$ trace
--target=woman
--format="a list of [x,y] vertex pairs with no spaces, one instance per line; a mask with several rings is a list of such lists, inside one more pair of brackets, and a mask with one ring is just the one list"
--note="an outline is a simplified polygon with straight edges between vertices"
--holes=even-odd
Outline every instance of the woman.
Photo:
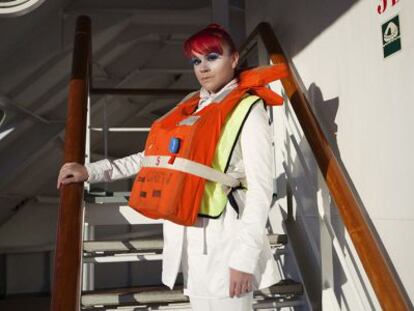
[[[238,189],[233,194],[233,202],[229,201],[218,218],[198,217],[193,225],[189,226],[180,225],[168,220],[164,221],[163,228],[164,240],[162,282],[172,289],[180,268],[183,272],[184,286],[184,294],[189,296],[193,310],[251,310],[254,290],[268,287],[278,281],[277,269],[266,234],[265,226],[272,197],[272,140],[268,117],[262,100],[258,98],[251,106],[233,148],[226,173],[244,177],[248,186],[248,190]],[[184,48],[186,56],[191,59],[195,75],[202,87],[197,95],[198,104],[194,113],[201,111],[211,104],[219,102],[242,84],[236,72],[239,56],[232,39],[225,30],[216,24],[212,24],[187,39]],[[76,163],[67,163],[62,166],[58,179],[58,185],[84,181],[93,182],[110,181],[135,175],[141,168],[145,156],[143,152],[114,161],[104,160],[83,166]],[[269,95],[265,89],[261,85],[262,94]],[[240,210],[234,209],[235,203]]]

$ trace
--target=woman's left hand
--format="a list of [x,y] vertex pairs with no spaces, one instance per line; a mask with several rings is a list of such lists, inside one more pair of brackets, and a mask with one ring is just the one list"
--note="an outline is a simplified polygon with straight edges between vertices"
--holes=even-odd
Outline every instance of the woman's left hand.
[[237,270],[236,269],[230,268],[230,284],[229,293],[230,297],[236,296],[238,297],[241,295],[251,291],[252,290],[252,286],[253,274],[248,273]]

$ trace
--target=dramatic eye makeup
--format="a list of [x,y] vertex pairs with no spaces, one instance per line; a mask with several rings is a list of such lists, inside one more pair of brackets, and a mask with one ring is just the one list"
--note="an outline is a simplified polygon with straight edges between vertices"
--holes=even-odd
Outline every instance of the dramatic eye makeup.
[[220,54],[215,52],[212,52],[208,54],[206,58],[207,58],[208,61],[213,61],[219,58],[220,56]]
[[197,65],[201,63],[201,60],[200,59],[196,57],[192,57],[190,60],[190,64],[193,65]]
[[[211,62],[217,60],[221,56],[219,53],[215,52],[211,52],[204,56],[203,57],[209,62]],[[195,66],[200,64],[201,62],[200,58],[193,56],[190,60],[190,64]]]

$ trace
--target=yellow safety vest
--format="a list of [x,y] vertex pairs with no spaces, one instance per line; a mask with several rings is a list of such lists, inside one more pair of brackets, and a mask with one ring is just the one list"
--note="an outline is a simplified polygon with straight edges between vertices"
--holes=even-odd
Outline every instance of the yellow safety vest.
[[[216,148],[212,164],[212,168],[224,173],[227,171],[231,157],[244,123],[248,116],[254,104],[260,100],[261,98],[255,95],[249,95],[244,97],[229,116],[226,121]],[[228,200],[228,197],[221,184],[207,180],[205,184],[205,189],[201,204],[201,207],[198,216],[212,218],[217,218],[221,215],[225,208]]]

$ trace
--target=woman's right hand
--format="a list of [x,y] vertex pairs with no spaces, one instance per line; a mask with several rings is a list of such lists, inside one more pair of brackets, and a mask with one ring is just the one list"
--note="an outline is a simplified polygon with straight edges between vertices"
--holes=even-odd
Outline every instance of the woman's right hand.
[[83,182],[87,180],[89,176],[85,166],[75,162],[68,162],[63,165],[60,170],[57,181],[57,189],[59,189],[61,184],[65,185],[66,184],[78,182]]

